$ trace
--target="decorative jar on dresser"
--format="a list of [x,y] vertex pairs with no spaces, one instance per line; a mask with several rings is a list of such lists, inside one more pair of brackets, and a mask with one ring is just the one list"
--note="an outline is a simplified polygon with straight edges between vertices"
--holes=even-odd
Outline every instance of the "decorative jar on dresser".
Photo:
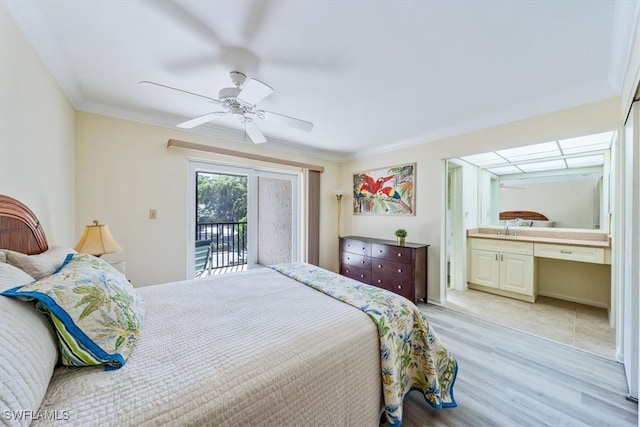
[[396,241],[354,236],[340,237],[340,274],[396,293],[414,302],[426,302],[427,292],[427,249],[429,245],[412,243],[399,246]]

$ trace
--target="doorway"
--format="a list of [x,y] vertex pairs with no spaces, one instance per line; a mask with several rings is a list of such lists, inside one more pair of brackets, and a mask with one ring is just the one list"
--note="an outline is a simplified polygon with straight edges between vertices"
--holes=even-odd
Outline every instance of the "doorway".
[[[301,212],[299,186],[300,174],[289,172],[190,160],[189,164],[187,212],[187,277],[191,278],[247,269],[255,266],[300,260],[300,218]],[[207,263],[203,268],[203,257]]]

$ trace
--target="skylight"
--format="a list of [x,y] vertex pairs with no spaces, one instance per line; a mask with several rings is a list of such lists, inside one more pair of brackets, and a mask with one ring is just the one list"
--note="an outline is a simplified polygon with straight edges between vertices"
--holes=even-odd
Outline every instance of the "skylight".
[[602,153],[596,154],[610,149],[615,133],[614,131],[601,133],[573,138],[542,143],[532,145],[461,157],[461,159],[497,175],[503,175],[542,171],[561,170],[584,167],[604,165],[605,157]]

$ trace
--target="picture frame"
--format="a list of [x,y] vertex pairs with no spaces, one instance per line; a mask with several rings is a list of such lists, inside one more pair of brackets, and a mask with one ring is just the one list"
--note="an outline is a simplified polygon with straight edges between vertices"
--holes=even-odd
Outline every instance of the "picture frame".
[[354,198],[353,215],[394,215],[415,216],[415,193],[416,163],[408,163],[399,165],[374,169],[366,171],[357,172],[353,174],[353,192]]

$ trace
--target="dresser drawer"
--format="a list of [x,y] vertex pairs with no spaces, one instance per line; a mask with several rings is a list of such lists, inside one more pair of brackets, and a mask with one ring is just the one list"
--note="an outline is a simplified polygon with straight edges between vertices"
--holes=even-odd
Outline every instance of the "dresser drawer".
[[372,270],[374,273],[378,273],[384,275],[398,277],[408,280],[412,280],[412,266],[408,264],[380,259],[374,258],[371,260]]
[[341,252],[341,263],[346,264],[357,267],[362,268],[370,269],[371,265],[371,258],[368,256],[356,254],[348,252]]
[[340,274],[347,277],[357,280],[361,282],[369,284],[371,277],[371,270],[342,264],[340,267]]
[[561,245],[541,243],[534,243],[534,256],[538,257],[559,259],[573,261],[604,264],[605,262],[604,248],[600,248],[577,246]]
[[410,300],[414,299],[411,280],[407,280],[402,278],[384,275],[374,271],[372,274],[372,279],[371,284],[378,287],[382,288],[400,295]]
[[371,250],[371,256],[377,258],[398,262],[410,264],[412,261],[412,249],[410,248],[397,246],[387,245],[372,243]]
[[371,242],[365,242],[353,239],[344,238],[340,240],[341,244],[341,248],[340,248],[342,252],[348,252],[367,256],[371,255]]

